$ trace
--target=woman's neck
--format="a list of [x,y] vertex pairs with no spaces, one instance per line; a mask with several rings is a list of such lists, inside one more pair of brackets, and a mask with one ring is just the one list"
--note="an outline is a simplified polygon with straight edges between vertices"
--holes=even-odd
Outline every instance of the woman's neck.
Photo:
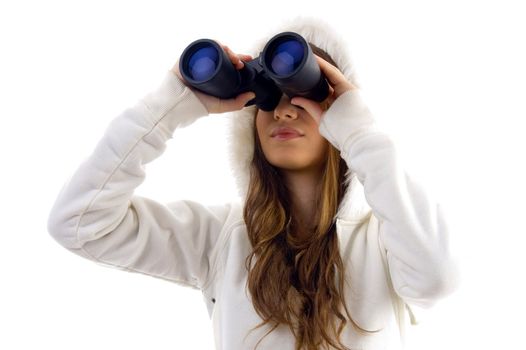
[[285,181],[289,190],[292,204],[292,214],[300,232],[311,232],[315,225],[316,213],[316,201],[318,194],[318,190],[320,178],[319,172],[304,172],[284,171],[283,173]]

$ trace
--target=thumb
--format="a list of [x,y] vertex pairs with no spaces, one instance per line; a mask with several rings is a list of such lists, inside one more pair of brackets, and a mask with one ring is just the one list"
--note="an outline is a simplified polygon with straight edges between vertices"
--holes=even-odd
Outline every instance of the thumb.
[[241,94],[236,97],[235,100],[238,105],[235,107],[240,107],[237,109],[241,109],[244,108],[247,103],[251,100],[255,98],[256,96],[254,92],[249,91]]
[[319,103],[302,97],[295,97],[291,99],[291,104],[298,106],[302,108],[307,111],[307,112],[316,122],[318,124],[320,123],[321,117],[323,110]]
[[222,108],[220,108],[221,112],[228,112],[233,111],[240,110],[245,107],[246,103],[247,103],[252,99],[255,97],[255,93],[251,92],[247,92],[240,94],[232,99],[225,100],[221,100],[222,104]]

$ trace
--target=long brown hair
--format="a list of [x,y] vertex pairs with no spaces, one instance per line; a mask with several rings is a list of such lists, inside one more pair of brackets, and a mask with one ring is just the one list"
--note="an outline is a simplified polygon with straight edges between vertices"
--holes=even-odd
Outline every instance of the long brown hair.
[[[250,169],[250,181],[243,214],[249,237],[253,250],[246,260],[246,267],[249,272],[247,284],[256,311],[263,321],[251,330],[270,324],[272,328],[257,342],[256,349],[263,338],[282,324],[288,325],[296,339],[296,350],[304,349],[312,350],[330,346],[340,350],[350,350],[341,343],[340,336],[347,321],[342,312],[342,307],[353,326],[363,335],[370,332],[359,327],[352,318],[346,306],[344,290],[345,280],[345,270],[340,254],[335,222],[335,216],[348,186],[345,180],[348,167],[336,148],[330,144],[318,192],[316,205],[317,211],[314,230],[307,240],[299,241],[292,233],[298,228],[292,212],[289,192],[280,175],[279,169],[269,163],[263,153],[254,122],[254,133],[255,147]],[[315,53],[336,66],[333,60],[322,50],[310,44]]]

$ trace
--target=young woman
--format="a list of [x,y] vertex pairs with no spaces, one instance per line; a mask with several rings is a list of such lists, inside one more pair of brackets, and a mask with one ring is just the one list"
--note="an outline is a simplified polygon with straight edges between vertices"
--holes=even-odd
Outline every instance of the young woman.
[[[50,215],[48,227],[50,234],[67,249],[102,264],[165,279],[201,290],[213,321],[216,349],[397,349],[402,347],[406,313],[415,321],[412,309],[429,307],[456,288],[456,266],[449,250],[447,224],[440,207],[401,167],[394,141],[379,128],[361,97],[351,62],[343,44],[325,23],[309,19],[296,19],[273,32],[293,31],[302,35],[311,45],[320,66],[329,81],[331,94],[323,103],[283,96],[275,110],[267,112],[244,106],[254,95],[247,92],[231,100],[223,100],[197,92],[185,85],[176,64],[159,87],[112,121],[93,153],[79,168],[60,193]],[[145,179],[144,166],[162,154],[175,129],[186,126],[209,113],[233,112],[230,140],[232,165],[243,201],[210,207],[186,200],[165,204],[134,195],[134,189]],[[237,55],[224,46],[236,68],[241,69],[250,55]],[[253,56],[260,52],[269,35],[254,48]]]

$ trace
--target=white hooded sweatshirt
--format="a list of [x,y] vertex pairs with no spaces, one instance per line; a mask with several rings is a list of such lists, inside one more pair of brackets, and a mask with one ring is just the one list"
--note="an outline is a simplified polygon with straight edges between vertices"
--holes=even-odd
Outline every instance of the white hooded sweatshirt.
[[[59,243],[72,252],[103,265],[159,278],[201,290],[213,323],[216,350],[251,350],[269,329],[265,327],[247,332],[262,321],[253,308],[247,286],[245,259],[252,251],[243,217],[243,200],[219,206],[205,206],[192,201],[182,200],[164,204],[134,194],[134,190],[145,180],[145,165],[161,155],[176,128],[187,127],[208,113],[195,94],[169,70],[159,87],[119,115],[112,121],[90,157],[82,163],[61,191],[50,213],[47,230]],[[352,317],[362,328],[381,331],[372,335],[359,335],[349,321],[342,335],[342,342],[352,350],[402,349],[404,330],[409,314],[412,324],[416,323],[414,308],[430,308],[437,300],[451,293],[457,287],[457,267],[450,250],[448,226],[440,205],[404,171],[394,141],[379,128],[357,89],[341,95],[323,115],[319,128],[320,133],[340,151],[350,170],[348,174],[349,188],[335,219],[341,254],[346,270],[346,302]],[[252,54],[256,56],[272,35],[285,30],[297,32],[329,54],[349,80],[358,86],[352,65],[341,39],[322,22],[309,19],[296,19],[262,39]],[[241,194],[245,196],[248,184],[247,165],[253,152],[252,124],[255,108],[251,107],[232,114],[231,153],[232,165]],[[260,350],[294,349],[295,339],[287,326],[281,325],[259,343]]]

